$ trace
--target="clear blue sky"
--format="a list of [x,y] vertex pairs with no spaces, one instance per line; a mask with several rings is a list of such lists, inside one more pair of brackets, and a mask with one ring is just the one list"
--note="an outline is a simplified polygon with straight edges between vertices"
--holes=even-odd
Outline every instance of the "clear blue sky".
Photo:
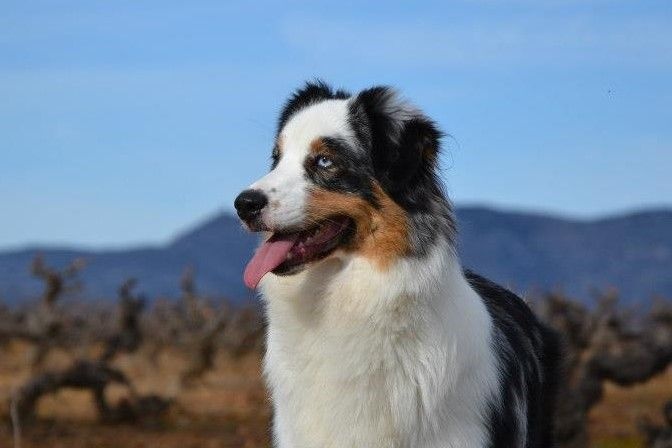
[[318,77],[353,91],[379,82],[394,85],[432,116],[453,138],[446,141],[443,169],[450,194],[457,203],[479,203],[589,217],[631,209],[672,204],[672,2],[640,0],[458,0],[447,2],[386,2],[364,7],[361,2],[97,1],[3,1],[0,16],[0,248],[42,243],[102,246],[160,242],[217,210],[229,209],[236,192],[265,171],[278,109],[289,92],[307,78]]

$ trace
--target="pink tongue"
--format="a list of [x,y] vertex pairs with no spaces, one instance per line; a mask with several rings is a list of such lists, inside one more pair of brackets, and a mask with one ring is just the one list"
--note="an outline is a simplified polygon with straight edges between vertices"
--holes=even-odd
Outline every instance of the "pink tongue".
[[252,289],[256,288],[263,276],[276,268],[285,260],[287,255],[295,243],[297,237],[274,240],[272,236],[271,238],[260,246],[255,253],[253,257],[248,263],[244,272],[244,282],[247,287]]

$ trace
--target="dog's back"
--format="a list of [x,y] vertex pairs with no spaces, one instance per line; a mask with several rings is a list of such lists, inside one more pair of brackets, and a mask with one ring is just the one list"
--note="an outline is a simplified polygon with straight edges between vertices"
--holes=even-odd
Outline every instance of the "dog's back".
[[[471,271],[466,271],[465,275],[471,285],[485,303],[494,323],[495,339],[495,351],[500,361],[502,376],[500,397],[501,405],[491,411],[490,423],[492,438],[491,447],[515,447],[522,446],[529,448],[553,447],[553,423],[561,354],[559,341],[556,333],[538,321],[529,308],[520,298],[511,292]],[[526,438],[526,442],[523,446],[517,441]]]

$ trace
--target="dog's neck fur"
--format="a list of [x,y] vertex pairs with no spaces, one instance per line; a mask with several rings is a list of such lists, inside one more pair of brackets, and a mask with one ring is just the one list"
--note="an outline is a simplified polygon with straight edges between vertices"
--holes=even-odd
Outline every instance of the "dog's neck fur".
[[398,260],[384,272],[362,257],[351,255],[330,258],[294,276],[266,275],[261,284],[269,319],[265,372],[272,392],[275,409],[274,433],[277,447],[310,447],[430,448],[441,442],[443,448],[484,447],[488,437],[486,422],[489,404],[497,399],[497,364],[492,351],[492,322],[484,305],[465,278],[449,235],[439,232],[426,252]]

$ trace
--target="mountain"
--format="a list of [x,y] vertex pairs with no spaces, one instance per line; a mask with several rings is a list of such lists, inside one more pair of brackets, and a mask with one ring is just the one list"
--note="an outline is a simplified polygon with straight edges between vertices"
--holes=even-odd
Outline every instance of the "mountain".
[[519,292],[553,290],[561,291],[576,297],[588,299],[598,290],[615,287],[625,302],[641,302],[659,294],[672,299],[672,210],[651,210],[588,221],[573,220],[526,213],[512,213],[480,208],[459,208],[457,213],[460,230],[460,251],[465,266],[472,267],[487,276]]
[[150,297],[165,296],[173,297],[179,294],[179,283],[182,273],[187,266],[194,267],[199,292],[213,296],[225,296],[237,301],[253,299],[255,295],[242,284],[242,272],[246,262],[257,244],[257,237],[243,231],[237,218],[227,214],[221,214],[176,237],[166,246],[137,248],[126,250],[93,251],[34,247],[18,251],[0,253],[0,299],[13,300],[37,296],[41,290],[41,284],[30,276],[29,270],[30,262],[36,254],[41,253],[49,265],[60,267],[66,265],[75,258],[82,257],[88,262],[80,277],[85,286],[84,295],[93,299],[116,297],[117,288],[126,278],[133,277],[139,279],[139,289]]
[[[580,298],[589,298],[594,291],[612,287],[618,288],[626,302],[638,302],[656,295],[672,297],[672,210],[651,210],[589,221],[575,220],[530,213],[517,213],[481,207],[458,207],[456,211],[460,232],[458,245],[464,265],[481,273],[521,293],[528,291],[559,290]],[[87,266],[81,275],[85,288],[81,294],[92,299],[115,297],[117,287],[125,278],[134,277],[140,280],[140,289],[150,297],[178,295],[180,275],[187,265],[195,269],[199,291],[212,296],[225,296],[237,301],[253,300],[255,295],[242,285],[242,271],[257,242],[256,237],[243,231],[235,217],[222,213],[179,236],[165,246],[136,248],[128,250],[89,251],[38,247],[15,251],[0,252],[0,299],[15,301],[38,296],[42,285],[30,276],[28,268],[33,257],[40,252],[49,265],[64,266],[77,256],[87,259]]]

